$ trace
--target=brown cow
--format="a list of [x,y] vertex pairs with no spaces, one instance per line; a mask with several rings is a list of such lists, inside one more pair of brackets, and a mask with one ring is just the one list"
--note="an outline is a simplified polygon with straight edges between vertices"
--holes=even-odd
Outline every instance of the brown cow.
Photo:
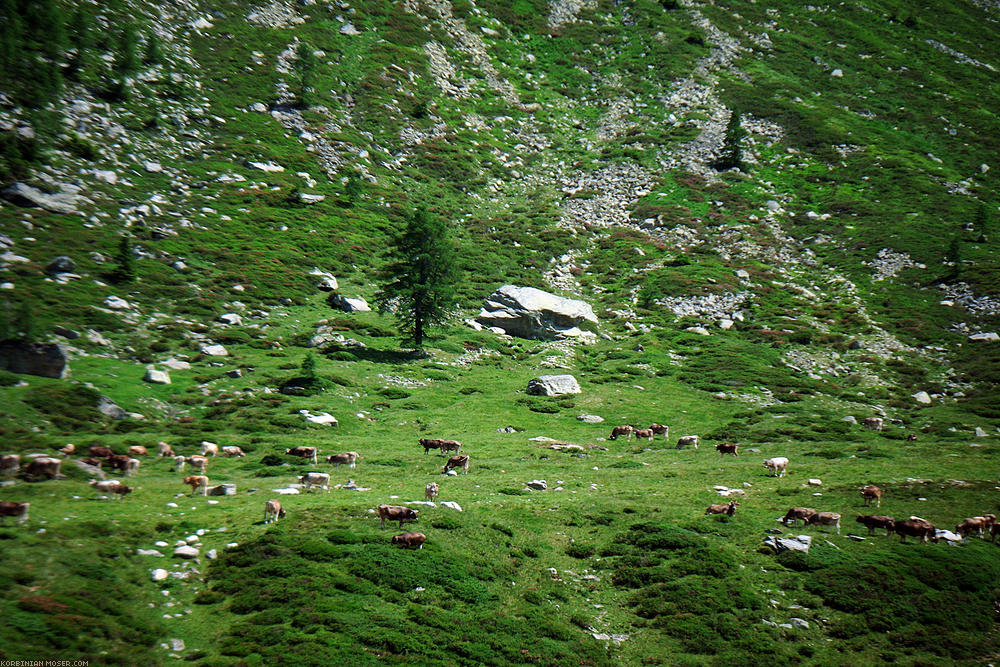
[[806,520],[806,525],[812,525],[825,526],[830,525],[835,526],[837,534],[840,535],[840,522],[841,516],[839,513],[831,512],[818,512]]
[[148,456],[148,451],[146,447],[137,445],[135,446],[130,446],[128,450],[128,455],[133,457],[138,456]]
[[43,476],[48,479],[58,479],[64,476],[60,474],[61,459],[46,457],[39,457],[32,460],[28,465],[23,474],[25,478],[31,481],[35,481],[37,477]]
[[105,481],[91,480],[90,485],[98,494],[113,494],[117,495],[119,499],[123,499],[125,495],[132,492],[133,488],[129,487],[122,483],[116,480],[105,480]]
[[399,545],[405,548],[414,549],[421,549],[426,539],[425,534],[414,532],[403,532],[405,533],[391,537],[391,544],[395,545]]
[[453,440],[442,440],[441,443],[440,450],[443,455],[449,452],[458,452],[461,450],[462,444],[461,442]]
[[726,504],[711,504],[706,510],[705,514],[726,514],[730,517],[734,515],[736,507],[740,504],[737,501],[733,500]]
[[738,456],[738,450],[739,444],[734,444],[720,443],[715,446],[716,450],[720,452],[720,457],[726,454],[730,454],[734,456]]
[[127,474],[130,467],[130,461],[132,460],[129,456],[121,455],[113,455],[106,458],[106,460],[110,469],[116,469],[120,471],[124,474]]
[[665,441],[669,439],[669,427],[665,425],[654,423],[649,428],[654,434],[663,435]]
[[303,458],[309,458],[315,466],[318,462],[318,448],[313,446],[299,446],[286,450],[286,455],[295,456]]
[[418,518],[418,510],[403,506],[379,505],[377,510],[380,520],[380,528],[384,528],[385,521],[399,521],[399,526],[401,529],[404,521],[416,521]]
[[111,448],[103,446],[95,446],[97,445],[89,447],[89,452],[90,456],[100,458],[108,458],[115,455],[115,453]]
[[469,468],[470,459],[469,455],[459,455],[450,457],[443,468],[442,473],[446,473],[450,470],[454,468],[462,467],[467,475]]
[[0,501],[0,525],[6,525],[6,517],[11,516],[16,518],[18,524],[24,523],[28,520],[29,502],[22,502]]
[[879,417],[867,417],[862,421],[863,426],[868,429],[874,431],[882,431],[884,422],[883,418]]
[[645,438],[652,442],[654,435],[653,429],[634,429],[633,433],[637,439],[641,438]]
[[863,524],[868,528],[868,535],[874,535],[876,529],[881,528],[886,529],[886,536],[888,536],[895,530],[895,521],[893,517],[877,515],[858,515],[857,522]]
[[264,523],[275,522],[286,515],[286,511],[282,507],[280,502],[276,500],[268,500],[265,504],[265,508]]
[[202,492],[201,495],[206,496],[209,479],[207,476],[201,475],[189,476],[183,478],[183,483],[192,487],[192,496],[200,488]]
[[327,462],[334,465],[336,469],[343,464],[347,464],[352,469],[356,467],[356,461],[362,457],[356,452],[345,452],[343,453],[335,454],[328,457]]
[[985,532],[996,524],[996,517],[992,513],[984,516],[978,516],[964,519],[956,528],[955,532],[965,538],[974,531],[978,533],[981,538],[985,539]]
[[790,521],[794,526],[798,520],[802,520],[804,525],[808,523],[809,518],[810,518],[818,512],[815,509],[803,507],[794,507],[789,509],[785,516],[781,521],[786,525],[788,525]]
[[20,456],[17,454],[9,454],[0,456],[0,474],[7,476],[12,476],[18,474],[20,467]]
[[918,437],[916,433],[910,433],[906,436],[906,440],[911,442],[915,441],[919,438]]
[[867,485],[859,489],[865,501],[865,506],[870,506],[874,500],[877,507],[880,507],[881,498],[883,494],[883,490],[874,485]]
[[615,440],[622,435],[627,435],[627,441],[630,441],[635,429],[630,425],[621,425],[614,427],[609,437],[610,440]]
[[905,537],[908,536],[920,538],[920,542],[927,542],[929,537],[935,544],[938,540],[934,526],[925,520],[910,517],[912,518],[904,521],[896,521],[894,527],[894,531],[901,536],[901,543],[905,543]]
[[437,449],[443,453],[450,451],[460,451],[462,444],[459,442],[454,440],[438,439],[420,439],[419,443],[424,449],[425,454],[431,449]]

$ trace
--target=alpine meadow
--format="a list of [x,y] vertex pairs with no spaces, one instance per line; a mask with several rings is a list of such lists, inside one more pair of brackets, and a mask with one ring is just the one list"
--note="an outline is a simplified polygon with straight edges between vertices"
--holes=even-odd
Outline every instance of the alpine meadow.
[[0,0],[0,660],[99,665],[293,666],[990,665],[1000,660],[1000,134],[1000,1],[723,0]]

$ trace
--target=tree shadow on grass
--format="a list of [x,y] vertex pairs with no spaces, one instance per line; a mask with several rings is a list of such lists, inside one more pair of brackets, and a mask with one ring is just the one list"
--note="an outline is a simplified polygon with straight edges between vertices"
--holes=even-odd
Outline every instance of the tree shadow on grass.
[[423,360],[427,356],[420,351],[408,350],[382,350],[369,348],[357,349],[338,348],[333,350],[327,350],[323,353],[329,357],[335,354],[338,360],[347,360],[348,355],[359,361],[366,361],[376,363],[389,363],[396,364],[407,363]]

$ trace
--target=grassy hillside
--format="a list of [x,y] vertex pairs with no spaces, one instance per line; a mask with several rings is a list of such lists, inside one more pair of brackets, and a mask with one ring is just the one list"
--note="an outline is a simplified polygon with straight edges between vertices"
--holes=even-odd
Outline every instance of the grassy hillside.
[[[427,0],[393,3],[109,2],[96,5],[19,0],[0,7],[0,181],[56,196],[43,207],[0,201],[0,340],[58,342],[70,358],[63,380],[0,371],[0,452],[64,457],[62,481],[5,480],[0,500],[31,502],[28,524],[0,527],[0,656],[6,659],[86,659],[98,664],[715,664],[765,660],[775,664],[981,664],[995,659],[998,565],[991,542],[907,544],[863,531],[861,485],[884,487],[883,515],[921,516],[948,530],[968,516],[997,513],[999,343],[973,335],[1000,331],[998,279],[997,12],[988,2],[912,5],[891,0],[810,6],[798,3]],[[456,316],[431,332],[422,355],[402,346],[393,316],[334,311],[316,285],[323,273],[337,277],[339,294],[373,299],[389,240],[421,205],[449,222],[461,265]],[[528,285],[590,303],[601,335],[591,345],[504,337],[468,326],[486,297],[503,284]],[[210,482],[236,484],[236,496],[193,497],[170,460],[146,458],[123,501],[97,499],[77,461],[90,446],[170,445],[181,455],[197,454],[202,440],[241,447],[248,456],[209,463]],[[375,506],[418,501],[431,480],[461,509],[415,505],[427,544],[414,552],[389,545],[398,528],[378,528]],[[444,459],[416,444],[423,437],[458,438],[472,461],[469,475],[441,476]],[[776,522],[793,505],[842,513],[840,535]],[[356,470],[304,463],[283,453],[300,444],[362,454]],[[526,395],[528,380],[546,373],[572,373],[583,393],[549,398]],[[670,440],[608,440],[613,425],[669,424]],[[814,536],[809,553],[774,554],[762,541],[776,531]],[[277,496],[311,470],[330,471],[336,489]],[[312,354],[322,392],[289,391]],[[740,504],[734,517],[703,514],[731,490]],[[279,496],[289,516],[265,526],[261,505]],[[789,476],[767,478],[763,459],[788,456]],[[716,169],[726,146],[739,150],[740,169]],[[171,556],[180,540],[198,544],[196,561]],[[149,367],[170,371],[167,386],[142,381]],[[335,415],[337,426],[311,425],[303,413]],[[676,450],[676,439],[700,434],[701,448]],[[713,446],[739,442],[740,457],[720,457]],[[881,433],[858,424],[872,414],[886,418]],[[98,408],[110,400],[128,414],[109,417]]]

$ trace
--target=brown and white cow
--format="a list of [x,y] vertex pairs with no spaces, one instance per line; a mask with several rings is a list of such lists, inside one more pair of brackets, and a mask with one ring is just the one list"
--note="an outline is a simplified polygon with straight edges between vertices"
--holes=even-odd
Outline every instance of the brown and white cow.
[[867,417],[862,421],[862,425],[866,428],[873,431],[882,431],[884,422],[883,418],[879,417]]
[[865,506],[870,506],[874,500],[876,507],[880,507],[881,498],[883,494],[883,490],[874,485],[867,485],[859,489],[865,501]]
[[399,522],[399,527],[402,528],[404,521],[416,521],[418,518],[418,510],[403,506],[379,505],[377,510],[380,520],[380,528],[384,528],[386,520]]
[[11,516],[17,518],[17,524],[27,522],[30,502],[22,502],[0,501],[0,525],[6,525],[6,517]]
[[201,491],[201,495],[206,496],[209,479],[207,476],[201,475],[197,475],[195,476],[188,476],[183,478],[183,483],[192,487],[192,496],[200,487]]
[[803,521],[803,525],[807,524],[809,519],[818,512],[815,509],[803,507],[794,507],[789,509],[785,516],[781,521],[786,525],[788,525],[790,521],[793,526],[799,520]]
[[239,446],[224,446],[221,451],[222,455],[229,457],[245,457],[246,455],[243,451]]
[[457,455],[449,458],[444,467],[441,473],[445,473],[454,468],[462,468],[467,475],[469,469],[470,459],[469,455]]
[[711,504],[706,510],[705,514],[726,514],[730,517],[734,515],[736,507],[740,504],[737,501],[733,500],[726,504]]
[[133,457],[138,456],[148,456],[148,451],[146,447],[138,445],[134,445],[129,447],[128,451],[128,455]]
[[865,525],[868,529],[868,535],[875,535],[875,530],[881,528],[886,530],[886,536],[888,536],[895,530],[895,521],[893,517],[877,515],[858,515],[857,522]]
[[174,457],[175,463],[175,471],[183,471],[185,464],[190,465],[195,468],[198,468],[200,473],[204,474],[206,470],[208,462],[208,458],[198,455],[193,455],[188,457],[180,456]]
[[8,454],[0,456],[0,474],[7,476],[14,476],[20,471],[20,456],[17,454]]
[[89,452],[90,456],[94,457],[103,458],[108,458],[115,455],[115,453],[111,448],[104,446],[98,446],[97,445],[89,447]]
[[119,499],[123,499],[125,495],[131,493],[134,489],[116,480],[92,480],[89,485],[99,494],[112,494],[117,495]]
[[910,433],[906,436],[906,440],[910,442],[915,441],[917,441],[918,437],[916,433]]
[[419,443],[424,449],[425,454],[431,449],[438,449],[441,453],[445,453],[449,451],[459,452],[462,446],[460,442],[454,440],[440,439],[434,438],[436,439],[420,439]]
[[982,516],[978,516],[967,518],[956,526],[955,532],[963,537],[967,537],[973,532],[977,532],[981,538],[985,538],[986,531],[991,529],[992,526],[996,524],[996,516],[992,514]]
[[652,442],[654,436],[654,432],[650,429],[634,429],[633,433],[637,439],[641,438],[645,438]]
[[319,487],[329,493],[330,479],[329,473],[307,472],[299,478],[299,483],[303,485],[306,491],[311,490],[314,486]]
[[352,469],[356,467],[356,461],[362,457],[356,452],[345,452],[332,455],[327,458],[327,462],[334,465],[336,469],[341,465],[346,464]]
[[113,455],[105,458],[109,468],[121,471],[123,474],[127,474],[127,470],[129,469],[131,457],[123,455]]
[[286,455],[295,456],[302,458],[309,458],[315,466],[318,462],[318,448],[313,446],[299,446],[286,450]]
[[786,474],[789,461],[787,457],[774,457],[764,461],[763,463],[764,467],[768,470],[771,476],[775,476],[782,477]]
[[665,425],[654,423],[649,428],[653,433],[659,435],[663,435],[664,440],[669,440],[669,427]]
[[430,482],[425,487],[425,496],[426,500],[433,502],[439,494],[439,485],[435,482]]
[[806,525],[831,526],[835,526],[837,535],[840,535],[840,522],[841,516],[839,513],[831,512],[818,512],[806,520]]
[[264,523],[275,522],[279,519],[285,517],[286,511],[282,508],[281,503],[277,500],[267,500],[265,506]]
[[123,472],[123,476],[131,476],[135,475],[138,471],[141,464],[141,460],[134,458],[128,458],[125,469]]
[[171,446],[167,443],[163,441],[159,441],[157,445],[157,453],[158,457],[175,457],[176,455]]
[[74,443],[69,443],[63,447],[57,450],[64,455],[68,456],[76,452],[76,448]]
[[23,473],[27,480],[34,481],[41,476],[47,479],[56,479],[61,478],[60,468],[62,461],[61,459],[46,457],[39,457],[32,460],[25,469]]
[[676,447],[678,449],[682,449],[687,446],[691,446],[695,449],[698,449],[699,441],[699,435],[687,435],[679,438]]
[[635,430],[633,426],[629,425],[620,425],[614,427],[609,437],[610,440],[616,440],[619,436],[623,435],[627,436],[627,441],[630,441]]
[[718,443],[715,448],[719,452],[721,457],[727,454],[730,454],[737,458],[738,454],[738,450],[739,444]]
[[208,441],[201,441],[201,456],[210,456],[214,457],[219,455],[219,448],[218,444]]
[[391,537],[391,544],[400,546],[411,549],[421,549],[427,537],[423,533],[413,532],[404,532],[404,533]]
[[446,454],[449,452],[459,452],[462,447],[462,443],[458,441],[454,440],[441,440],[440,450],[442,454]]
[[919,538],[921,542],[927,542],[929,539],[936,543],[938,540],[934,526],[925,520],[915,518],[911,518],[903,521],[896,521],[894,527],[894,531],[901,536],[901,543],[905,543],[905,537],[909,536]]

